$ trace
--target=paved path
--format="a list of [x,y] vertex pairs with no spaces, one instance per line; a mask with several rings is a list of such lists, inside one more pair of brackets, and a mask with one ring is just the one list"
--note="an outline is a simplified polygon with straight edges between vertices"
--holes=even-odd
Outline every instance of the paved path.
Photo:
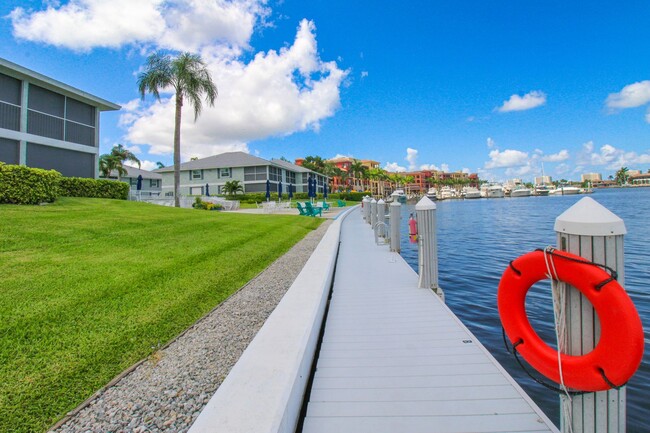
[[503,432],[557,432],[552,423],[468,330],[431,290],[417,288],[417,275],[398,254],[389,252],[387,246],[376,246],[370,226],[364,223],[358,210],[344,219],[331,303],[303,429],[303,433],[336,433]]

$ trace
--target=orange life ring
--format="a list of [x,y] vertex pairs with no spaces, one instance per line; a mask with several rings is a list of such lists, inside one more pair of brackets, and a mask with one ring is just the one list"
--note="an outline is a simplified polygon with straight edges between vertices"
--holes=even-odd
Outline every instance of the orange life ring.
[[[561,355],[563,382],[567,387],[588,392],[602,391],[625,384],[638,368],[643,357],[644,339],[642,323],[634,304],[620,284],[603,269],[579,256],[565,252],[553,250],[553,263],[558,279],[575,287],[591,302],[600,320],[601,332],[599,341],[592,351],[581,356]],[[534,251],[517,258],[503,274],[498,289],[497,299],[499,314],[504,330],[510,341],[529,364],[543,375],[557,383],[561,382],[558,364],[558,352],[545,343],[534,330],[527,317],[525,307],[526,294],[533,284],[547,278],[547,268],[543,251]]]

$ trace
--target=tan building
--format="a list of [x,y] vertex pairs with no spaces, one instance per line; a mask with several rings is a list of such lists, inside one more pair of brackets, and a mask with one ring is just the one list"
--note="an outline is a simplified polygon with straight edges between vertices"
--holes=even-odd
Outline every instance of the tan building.
[[588,182],[586,181],[593,182],[599,182],[603,179],[600,173],[586,173],[581,175],[581,182]]
[[535,177],[534,182],[536,185],[551,184],[552,182],[552,177],[550,176],[545,176],[539,176]]

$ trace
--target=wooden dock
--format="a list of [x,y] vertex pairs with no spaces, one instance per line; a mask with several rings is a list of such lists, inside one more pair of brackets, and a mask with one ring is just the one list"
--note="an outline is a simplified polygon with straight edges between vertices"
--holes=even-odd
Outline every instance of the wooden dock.
[[340,247],[334,279],[332,296],[312,387],[308,392],[309,400],[302,430],[306,433],[322,433],[519,432],[558,432],[553,424],[462,323],[430,289],[418,289],[418,276],[399,254],[389,252],[387,246],[376,246],[370,226],[363,221],[358,209],[343,220]]

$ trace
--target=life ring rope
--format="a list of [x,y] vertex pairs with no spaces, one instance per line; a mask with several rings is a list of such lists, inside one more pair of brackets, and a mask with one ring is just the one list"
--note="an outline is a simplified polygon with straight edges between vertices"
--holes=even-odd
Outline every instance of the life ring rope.
[[[534,375],[525,365],[522,361],[517,350],[518,345],[523,344],[524,340],[521,339],[512,345],[512,350],[511,350],[506,337],[505,329],[502,326],[502,333],[504,345],[508,353],[512,354],[520,367],[532,380],[550,390],[560,394],[568,394],[571,396],[578,396],[591,393],[590,391],[583,391],[563,389],[547,382]],[[603,369],[599,369],[602,378],[610,387],[612,389],[618,390],[627,385],[627,381],[621,385],[617,385],[611,382],[607,377]]]

